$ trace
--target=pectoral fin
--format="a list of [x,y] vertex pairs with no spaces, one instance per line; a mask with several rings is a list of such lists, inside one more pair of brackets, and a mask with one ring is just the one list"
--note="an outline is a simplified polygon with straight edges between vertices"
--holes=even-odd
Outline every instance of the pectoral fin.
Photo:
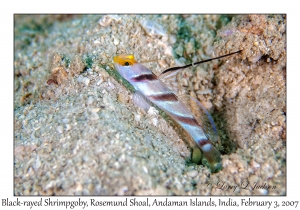
[[149,103],[140,92],[136,91],[134,94],[132,100],[133,98],[133,103],[137,106],[143,109],[147,112],[148,111],[150,107]]

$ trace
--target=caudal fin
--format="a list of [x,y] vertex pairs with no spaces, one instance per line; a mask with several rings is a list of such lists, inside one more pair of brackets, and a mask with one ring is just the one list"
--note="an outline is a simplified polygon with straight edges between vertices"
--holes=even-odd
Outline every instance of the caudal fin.
[[203,152],[205,157],[209,163],[211,168],[212,172],[216,172],[222,169],[222,165],[221,161],[222,161],[221,157],[221,153],[210,143],[207,143],[201,147],[202,152]]

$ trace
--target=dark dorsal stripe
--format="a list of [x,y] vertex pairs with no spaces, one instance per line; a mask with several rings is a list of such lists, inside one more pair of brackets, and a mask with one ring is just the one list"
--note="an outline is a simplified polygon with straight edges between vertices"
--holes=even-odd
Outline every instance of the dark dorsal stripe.
[[153,95],[147,96],[154,100],[159,101],[178,101],[178,100],[175,94],[170,92],[166,92],[168,93],[165,93]]
[[189,117],[179,116],[173,113],[172,112],[172,116],[177,120],[183,123],[193,126],[199,126],[199,125],[196,120],[196,119]]
[[201,139],[197,141],[198,143],[201,147],[205,145],[206,144],[211,144],[211,142],[207,139]]
[[153,74],[142,74],[138,76],[134,77],[131,78],[132,81],[137,82],[142,82],[146,80],[151,80],[149,81],[153,80],[157,80],[157,76],[156,75],[152,73]]

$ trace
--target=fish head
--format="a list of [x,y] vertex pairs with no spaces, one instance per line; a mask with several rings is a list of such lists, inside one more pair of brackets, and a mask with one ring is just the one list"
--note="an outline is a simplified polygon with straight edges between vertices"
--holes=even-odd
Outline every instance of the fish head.
[[142,74],[152,74],[151,70],[139,63],[135,60],[134,55],[118,55],[114,57],[114,64],[117,70],[121,76],[125,79],[130,82],[131,79],[138,76]]
[[116,69],[122,77],[128,80],[132,74],[132,66],[137,62],[134,57],[134,55],[130,54],[128,55],[119,55],[115,56],[113,60],[114,60],[114,64],[116,68]]

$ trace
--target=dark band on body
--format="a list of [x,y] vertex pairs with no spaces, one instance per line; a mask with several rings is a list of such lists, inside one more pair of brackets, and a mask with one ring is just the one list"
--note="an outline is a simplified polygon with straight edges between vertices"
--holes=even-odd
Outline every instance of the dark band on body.
[[207,144],[211,144],[211,142],[207,139],[201,139],[197,141],[200,146],[202,147]]
[[179,116],[175,114],[173,114],[173,117],[177,120],[183,123],[193,126],[199,126],[199,125],[195,118],[180,116]]
[[137,82],[147,81],[148,79],[148,81],[157,80],[157,76],[154,74],[141,74],[141,75],[134,77],[131,78],[132,81]]
[[173,93],[167,93],[169,92],[165,93],[153,95],[147,96],[154,100],[159,101],[178,101],[177,96]]

